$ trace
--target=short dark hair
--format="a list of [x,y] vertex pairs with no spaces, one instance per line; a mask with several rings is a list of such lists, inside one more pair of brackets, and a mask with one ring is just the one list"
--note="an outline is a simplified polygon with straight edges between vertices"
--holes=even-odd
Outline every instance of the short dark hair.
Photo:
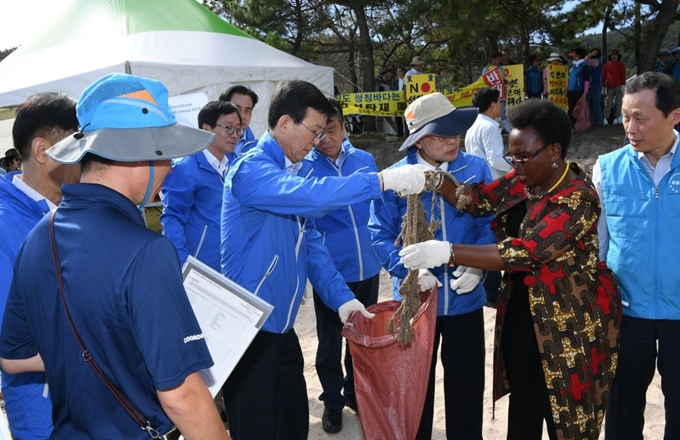
[[647,89],[653,91],[655,95],[655,105],[666,117],[674,110],[680,108],[680,83],[672,76],[658,72],[646,72],[627,81],[624,90],[624,94],[633,94]]
[[601,58],[602,53],[600,49],[601,48],[595,47],[591,49],[590,53],[594,52],[592,51],[597,51],[598,55],[597,54],[597,58]]
[[572,127],[571,122],[566,112],[547,99],[530,99],[508,110],[508,119],[514,128],[519,129],[532,128],[544,145],[548,145],[557,143],[561,145],[561,157],[565,159],[572,137]]
[[497,102],[500,96],[500,92],[498,89],[490,87],[483,87],[474,93],[472,102],[473,106],[478,108],[480,113],[482,113],[488,110],[492,103]]
[[574,49],[574,53],[576,53],[579,57],[579,59],[581,59],[585,58],[586,54],[586,50],[584,48],[580,47]]
[[76,114],[76,101],[72,98],[60,93],[47,92],[34,95],[21,105],[17,113],[12,130],[13,142],[23,160],[28,160],[31,156],[31,143],[37,137],[43,137],[54,145],[68,135],[78,130],[78,120]]
[[248,87],[241,85],[236,85],[229,88],[224,92],[220,95],[219,100],[222,101],[231,101],[232,96],[235,94],[247,95],[250,96],[253,104],[253,108],[255,107],[258,101],[258,95]]
[[502,57],[502,56],[501,52],[497,51],[491,53],[491,59],[498,58]]
[[279,83],[271,99],[268,114],[268,124],[270,129],[274,129],[277,123],[282,116],[287,115],[291,117],[297,125],[306,117],[308,109],[311,108],[327,116],[332,115],[335,110],[329,101],[319,89],[311,83],[300,80],[293,80]]
[[328,123],[332,120],[336,120],[343,124],[344,121],[343,110],[341,105],[336,99],[332,98],[328,98],[329,102],[334,109],[335,111],[332,113],[327,115]]
[[236,106],[230,102],[219,100],[221,101],[213,101],[209,102],[199,111],[198,118],[198,127],[202,128],[204,124],[208,124],[211,128],[215,128],[217,121],[221,116],[236,113],[239,118],[239,122],[241,123],[241,117]]

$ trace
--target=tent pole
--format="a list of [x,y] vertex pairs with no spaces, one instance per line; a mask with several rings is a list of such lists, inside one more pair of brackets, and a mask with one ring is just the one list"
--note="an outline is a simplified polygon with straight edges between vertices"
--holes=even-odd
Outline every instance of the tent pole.
[[125,73],[128,74],[132,74],[131,69],[131,67],[129,61],[126,61],[125,64]]

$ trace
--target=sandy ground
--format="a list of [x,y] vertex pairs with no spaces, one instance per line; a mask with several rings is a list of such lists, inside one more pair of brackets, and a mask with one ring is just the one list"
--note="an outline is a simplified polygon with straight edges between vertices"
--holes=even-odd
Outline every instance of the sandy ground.
[[[315,330],[315,320],[312,301],[308,301],[300,310],[295,327],[300,339],[305,359],[305,375],[308,387],[310,415],[310,440],[333,439],[363,439],[359,418],[354,412],[346,407],[343,412],[343,430],[337,434],[328,434],[323,431],[321,424],[323,403],[317,399],[322,391],[314,366],[317,341]],[[507,416],[508,396],[504,397],[496,403],[495,419],[493,416],[493,406],[491,388],[492,380],[493,340],[495,309],[484,308],[485,326],[486,362],[485,368],[486,376],[484,400],[484,439],[489,440],[504,440],[507,426]],[[575,133],[567,157],[580,163],[586,171],[590,172],[597,156],[620,147],[625,136],[621,125],[603,126],[596,130],[590,130],[583,134]],[[648,390],[644,434],[646,439],[663,439],[664,423],[663,397],[660,386],[660,379],[658,372]],[[355,146],[373,152],[380,170],[399,160],[404,154],[397,152],[400,143],[379,141],[367,135],[367,138],[351,139]],[[439,362],[436,383],[433,440],[446,439],[443,391],[443,371]],[[381,279],[380,301],[391,299],[391,283],[384,270]],[[601,433],[600,440],[605,437]]]
[[[313,302],[308,300],[301,308],[294,327],[299,337],[305,360],[305,375],[309,395],[310,423],[309,440],[338,439],[363,439],[359,418],[353,411],[347,408],[343,409],[343,430],[336,434],[328,434],[323,431],[321,424],[321,418],[323,411],[323,403],[317,399],[322,391],[314,366],[314,361],[317,343]],[[497,440],[504,439],[507,425],[507,414],[508,396],[503,398],[497,402],[495,420],[493,416],[493,405],[491,392],[493,340],[495,309],[484,307],[486,358],[485,370],[484,419],[483,433],[486,440]],[[659,375],[657,374],[648,391],[644,435],[646,439],[663,439],[664,421],[663,396],[661,392]],[[436,381],[433,440],[446,439],[443,388],[443,371],[439,362]],[[391,284],[385,270],[381,275],[380,301],[391,299]],[[544,440],[548,438],[544,430]],[[604,439],[604,435],[600,434],[600,439]]]

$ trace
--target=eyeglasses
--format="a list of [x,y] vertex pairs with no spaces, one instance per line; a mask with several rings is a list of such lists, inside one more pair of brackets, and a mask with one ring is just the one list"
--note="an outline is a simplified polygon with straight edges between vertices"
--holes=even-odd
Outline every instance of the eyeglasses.
[[550,145],[545,145],[534,153],[529,156],[522,158],[516,158],[509,152],[502,156],[505,161],[509,164],[514,167],[525,167],[526,163],[533,159],[537,156]]
[[216,126],[224,128],[226,133],[229,135],[233,135],[235,133],[240,137],[244,134],[245,130],[243,128],[237,127],[232,127],[227,125],[215,124]]
[[326,138],[326,134],[322,132],[317,132],[311,129],[301,122],[299,124],[301,125],[314,134],[314,139],[313,137],[312,142],[321,142]]
[[422,138],[425,139],[430,139],[438,143],[445,143],[454,140],[460,136],[455,136],[447,137],[435,135],[428,135]]

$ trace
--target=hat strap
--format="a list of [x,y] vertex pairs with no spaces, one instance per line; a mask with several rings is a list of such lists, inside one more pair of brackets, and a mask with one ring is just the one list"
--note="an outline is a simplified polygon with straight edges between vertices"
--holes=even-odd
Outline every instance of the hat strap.
[[141,203],[138,207],[139,211],[142,212],[150,195],[153,183],[154,175],[155,163],[152,159],[149,163],[150,169],[148,186],[147,187],[146,192],[143,199]]

